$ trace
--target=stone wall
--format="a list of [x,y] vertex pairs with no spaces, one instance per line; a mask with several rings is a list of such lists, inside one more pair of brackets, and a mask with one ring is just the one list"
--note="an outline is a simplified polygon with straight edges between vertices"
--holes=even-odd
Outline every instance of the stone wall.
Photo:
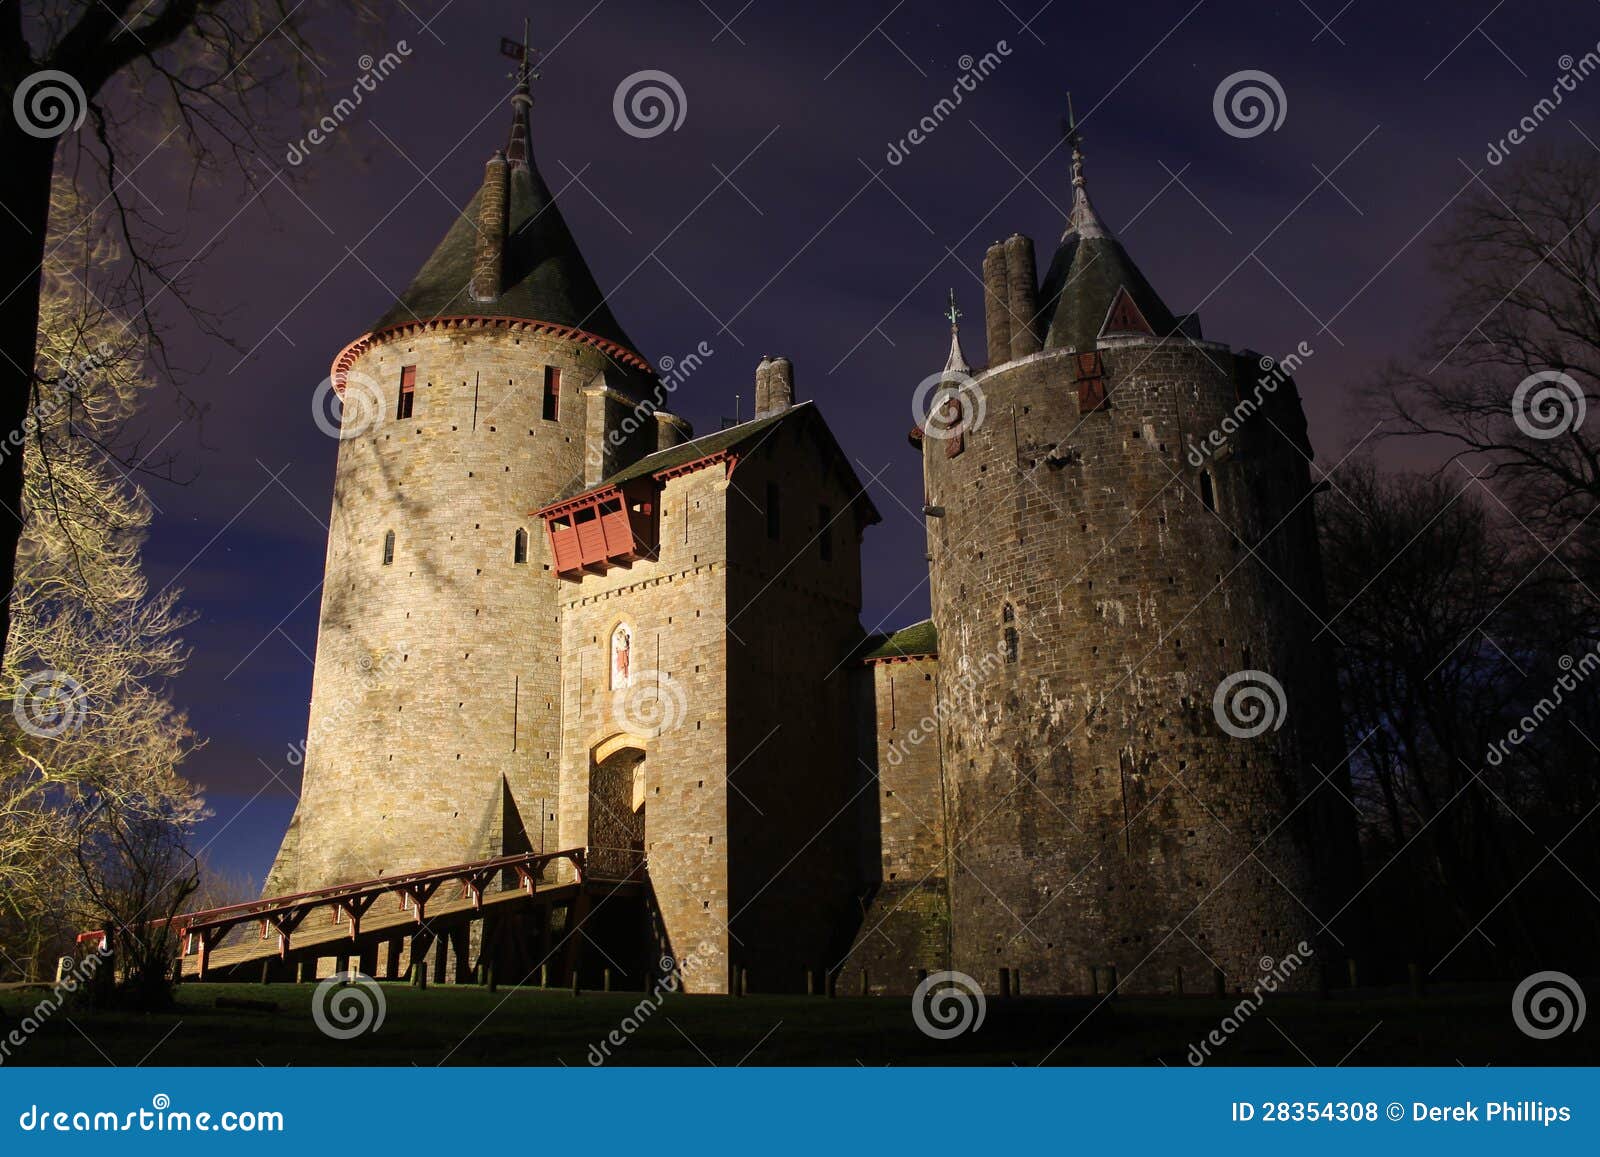
[[[1125,990],[1209,989],[1215,967],[1231,986],[1249,986],[1262,966],[1307,939],[1324,958],[1331,946],[1311,912],[1331,916],[1310,844],[1337,801],[1329,787],[1306,797],[1339,759],[1325,641],[1315,639],[1321,594],[1305,452],[1257,419],[1229,461],[1208,464],[1211,498],[1184,454],[1230,411],[1255,374],[1222,346],[1137,339],[1108,344],[1102,352],[1109,406],[1080,414],[1075,354],[1050,350],[979,375],[987,415],[953,457],[933,438],[924,447],[927,501],[946,513],[929,519],[933,613],[940,641],[941,684],[950,703],[941,732],[953,863],[953,965],[994,990],[1003,967],[1020,973],[1024,991],[1086,992],[1114,973]],[[1224,677],[1247,667],[1268,671],[1286,690],[1287,718],[1280,729],[1246,740],[1224,733],[1212,715],[1212,694]],[[1303,442],[1304,422],[1291,384],[1270,402],[1280,427]]]
[[[644,841],[654,899],[666,937],[665,951],[681,964],[684,987],[691,992],[729,991],[727,794],[726,499],[724,469],[718,465],[669,480],[660,493],[660,557],[560,584],[564,722],[561,746],[560,839],[564,846],[586,846],[598,827],[590,811],[600,805],[593,789],[596,754],[629,746],[643,752]],[[619,691],[611,688],[609,640],[619,622],[631,628],[633,686]]]
[[[296,890],[514,851],[555,847],[559,753],[559,621],[545,538],[531,511],[582,479],[587,410],[580,390],[608,365],[598,350],[514,330],[441,328],[379,340],[354,361],[346,381],[348,423],[371,426],[341,441],[335,482],[302,791],[295,832],[269,877],[277,889]],[[544,367],[562,369],[559,412],[554,420],[544,418]],[[397,418],[402,366],[416,366],[412,416]],[[529,533],[527,562],[512,559],[517,529]],[[394,532],[393,562],[383,564],[385,535]]]
[[[733,475],[728,508],[730,564],[728,588],[730,897],[736,968],[747,969],[754,992],[804,991],[808,970],[816,978],[845,952],[859,917],[858,814],[871,800],[870,782],[858,762],[851,691],[852,653],[861,641],[859,548],[867,506],[816,410],[792,412],[742,457]],[[768,486],[775,487],[780,510],[775,537],[768,534]]]
[[874,773],[871,829],[863,833],[863,844],[872,851],[862,901],[864,918],[848,957],[837,972],[840,993],[859,993],[864,973],[868,990],[877,993],[910,993],[922,975],[948,968],[950,940],[945,804],[940,753],[938,659],[930,657],[872,660],[858,673],[858,683],[866,703],[867,762]]
[[[679,962],[687,992],[728,992],[743,969],[755,991],[800,990],[808,967],[820,975],[849,925],[859,877],[852,826],[862,796],[849,697],[849,653],[859,640],[859,537],[852,482],[829,461],[827,439],[814,418],[797,414],[769,431],[732,469],[721,461],[667,480],[661,491],[659,557],[562,584],[564,703],[561,834],[564,843],[587,844],[596,830],[596,767],[627,746],[643,751],[644,835],[650,882],[669,953]],[[620,622],[632,631],[633,687],[611,689],[609,639]],[[767,483],[779,486],[779,537],[768,538]],[[820,536],[827,507],[832,559],[823,561]]]

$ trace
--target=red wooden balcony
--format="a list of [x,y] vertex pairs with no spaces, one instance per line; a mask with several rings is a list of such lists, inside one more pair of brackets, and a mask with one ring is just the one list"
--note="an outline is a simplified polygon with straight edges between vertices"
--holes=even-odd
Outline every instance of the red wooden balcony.
[[554,571],[561,577],[577,581],[585,574],[603,574],[613,566],[628,566],[637,559],[654,557],[656,550],[656,516],[653,487],[647,478],[643,484],[592,492],[539,511],[546,525]]

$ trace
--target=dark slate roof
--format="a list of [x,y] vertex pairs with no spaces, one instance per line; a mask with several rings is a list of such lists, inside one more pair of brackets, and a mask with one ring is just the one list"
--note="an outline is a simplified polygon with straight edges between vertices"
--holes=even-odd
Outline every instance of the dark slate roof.
[[468,287],[472,272],[481,186],[397,302],[373,326],[374,331],[411,321],[457,316],[522,318],[578,328],[633,350],[635,346],[614,317],[535,163],[509,166],[508,234],[504,264],[504,290],[494,301],[482,302],[472,299]]
[[1076,231],[1066,234],[1046,274],[1040,291],[1041,313],[1047,326],[1045,349],[1092,350],[1119,289],[1125,287],[1157,336],[1165,337],[1176,329],[1176,319],[1116,239],[1109,236],[1080,236]]
[[877,523],[881,517],[860,483],[850,463],[813,401],[797,403],[783,411],[726,428],[651,454],[618,471],[594,486],[578,488],[558,501],[566,502],[587,493],[614,488],[630,481],[689,464],[725,451],[759,442],[775,427],[786,421],[812,421],[822,431],[835,463],[845,472],[859,502],[863,504],[867,523]]
[[863,661],[898,658],[920,657],[938,654],[937,632],[933,622],[929,619],[901,629],[887,636],[873,636],[866,641],[868,649],[861,657]]
[[798,409],[812,403],[801,403],[789,410],[726,428],[651,454],[610,476],[591,489],[604,489],[620,485],[631,480],[693,462],[746,443],[762,435]]

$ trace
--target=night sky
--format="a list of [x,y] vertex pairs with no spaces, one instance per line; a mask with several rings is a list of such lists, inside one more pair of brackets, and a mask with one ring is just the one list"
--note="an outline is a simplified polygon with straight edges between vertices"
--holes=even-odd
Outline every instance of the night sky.
[[[1096,207],[1173,310],[1200,310],[1207,337],[1277,355],[1306,342],[1315,352],[1298,375],[1319,460],[1330,468],[1375,425],[1356,392],[1387,360],[1407,355],[1440,293],[1428,248],[1479,171],[1491,185],[1501,174],[1484,156],[1600,37],[1600,4],[1523,0],[1102,3],[985,0],[791,4],[768,0],[576,0],[528,5],[542,76],[535,84],[535,156],[616,315],[648,359],[679,358],[704,342],[714,351],[672,403],[701,433],[750,408],[754,368],[764,353],[794,358],[799,396],[817,400],[885,518],[864,543],[867,629],[893,629],[927,616],[920,463],[906,442],[912,389],[945,361],[947,290],[958,293],[968,357],[984,359],[979,263],[988,244],[1019,230],[1035,238],[1043,270],[1072,198],[1060,124],[1072,89]],[[284,121],[282,147],[259,162],[287,173],[256,200],[225,180],[189,196],[158,153],[134,179],[192,256],[196,295],[225,318],[235,349],[200,334],[180,311],[163,315],[177,359],[199,369],[186,388],[209,408],[202,422],[182,421],[164,390],[144,418],[189,484],[147,483],[159,508],[146,554],[157,585],[175,580],[200,619],[186,632],[195,656],[173,692],[209,745],[186,767],[216,811],[199,839],[217,864],[260,881],[289,819],[300,777],[287,755],[305,736],[336,444],[313,423],[312,399],[335,354],[389,307],[481,181],[483,161],[506,140],[511,62],[498,53],[501,36],[519,36],[523,9],[502,2],[408,0],[379,35],[321,20],[310,29],[326,53],[327,93],[303,112],[309,122],[357,83],[363,55],[405,40],[409,55],[300,166],[284,160],[300,130]],[[646,140],[624,133],[612,112],[617,85],[641,69],[671,73],[686,97],[681,126]],[[1282,125],[1252,138],[1224,133],[1212,111],[1218,84],[1243,69],[1271,73],[1286,97]],[[1523,147],[1587,148],[1600,139],[1600,77],[1574,92]],[[965,59],[994,51],[1002,62],[898,165],[886,155],[955,86]]]

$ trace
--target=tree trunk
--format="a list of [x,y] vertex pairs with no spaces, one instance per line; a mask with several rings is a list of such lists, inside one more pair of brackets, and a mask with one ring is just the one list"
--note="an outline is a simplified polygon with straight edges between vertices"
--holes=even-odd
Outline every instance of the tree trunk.
[[32,398],[42,273],[49,211],[55,140],[41,140],[23,132],[13,116],[0,119],[0,156],[7,158],[0,168],[0,203],[7,211],[0,215],[0,234],[6,237],[0,309],[0,438],[4,452],[0,459],[0,662],[4,659],[10,624],[10,597],[15,581],[17,549],[21,533],[24,468],[23,429]]

